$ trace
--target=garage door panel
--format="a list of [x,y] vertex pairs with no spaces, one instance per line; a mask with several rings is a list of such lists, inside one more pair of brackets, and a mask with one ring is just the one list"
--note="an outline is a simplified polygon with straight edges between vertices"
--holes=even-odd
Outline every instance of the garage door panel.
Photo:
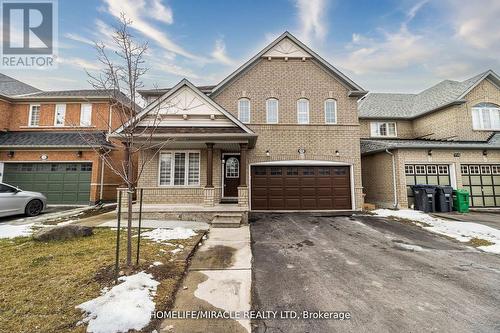
[[88,204],[90,195],[90,188],[91,172],[88,167],[90,163],[85,163],[86,167],[82,169],[83,163],[7,163],[4,172],[4,181],[28,191],[35,191],[43,193],[47,198],[49,204],[65,203],[66,204]]
[[[266,173],[262,172],[263,167],[253,167],[251,172],[252,176],[252,184],[251,195],[252,209],[257,210],[261,209],[280,210],[310,210],[351,209],[350,194],[350,178],[349,167],[303,167],[287,166],[285,167],[274,167],[266,169]],[[342,196],[336,200],[337,195]],[[273,176],[269,176],[272,172]]]

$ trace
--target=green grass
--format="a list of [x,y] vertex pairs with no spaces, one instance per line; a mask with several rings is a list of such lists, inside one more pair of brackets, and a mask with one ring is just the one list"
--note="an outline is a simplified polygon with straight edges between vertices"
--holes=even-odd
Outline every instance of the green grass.
[[[100,295],[100,290],[104,287],[112,287],[114,282],[114,262],[116,231],[105,228],[95,228],[93,236],[65,241],[37,242],[28,237],[0,240],[0,255],[1,259],[0,272],[0,332],[85,332],[85,326],[76,326],[77,322],[82,319],[82,311],[75,309],[75,306]],[[175,292],[183,276],[187,264],[185,260],[168,261],[173,257],[169,251],[171,247],[142,239],[141,244],[141,261],[134,271],[144,270],[152,274],[156,280],[160,282],[155,299],[158,309],[163,310],[172,306]],[[196,244],[200,236],[185,240],[170,241],[170,243],[185,245],[184,253],[191,250]],[[125,232],[122,231],[121,254],[121,265],[123,270],[125,254]],[[153,261],[162,261],[164,265],[148,268]]]

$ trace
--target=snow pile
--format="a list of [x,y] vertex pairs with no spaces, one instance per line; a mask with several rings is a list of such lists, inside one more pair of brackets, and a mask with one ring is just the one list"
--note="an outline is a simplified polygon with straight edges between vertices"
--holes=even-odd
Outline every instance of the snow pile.
[[12,238],[19,237],[24,236],[22,237],[30,236],[32,232],[32,231],[31,227],[35,224],[33,223],[29,224],[20,225],[4,224],[0,224],[0,239],[3,238]]
[[500,230],[495,229],[484,225],[470,222],[465,222],[451,221],[433,217],[428,214],[419,211],[411,210],[399,210],[379,209],[372,212],[378,215],[386,217],[392,216],[398,218],[402,218],[424,223],[422,227],[430,231],[450,237],[454,238],[461,242],[467,242],[474,238],[484,239],[493,243],[495,245],[477,247],[485,252],[500,253]]
[[150,322],[151,314],[155,308],[155,304],[152,299],[160,282],[155,281],[152,275],[144,272],[140,272],[134,275],[121,277],[118,279],[123,282],[109,290],[103,289],[101,296],[81,304],[75,307],[86,312],[86,317],[79,323],[88,323],[87,332],[100,333],[127,332],[132,329],[139,330],[145,327]]
[[196,233],[191,229],[181,227],[177,227],[173,229],[155,229],[151,231],[145,232],[140,236],[154,241],[159,243],[175,239],[187,239],[196,235]]

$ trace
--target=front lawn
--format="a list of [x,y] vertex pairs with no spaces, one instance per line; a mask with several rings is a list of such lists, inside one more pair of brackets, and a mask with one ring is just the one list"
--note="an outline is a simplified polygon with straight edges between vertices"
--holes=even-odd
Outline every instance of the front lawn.
[[[112,288],[114,281],[113,271],[115,250],[116,230],[105,228],[95,228],[93,236],[65,241],[57,241],[45,243],[37,242],[28,237],[23,237],[12,239],[0,239],[0,332],[85,332],[86,326],[76,324],[83,319],[82,311],[74,308],[75,306],[101,295],[101,290],[105,287]],[[187,239],[170,240],[168,245],[141,238],[141,261],[134,271],[144,271],[153,275],[154,279],[160,283],[155,297],[156,309],[164,310],[171,307],[175,291],[182,279],[187,263],[183,260],[198,242],[201,234]],[[122,263],[125,256],[125,231],[122,231],[121,253]],[[152,322],[147,328],[153,327],[156,323]]]

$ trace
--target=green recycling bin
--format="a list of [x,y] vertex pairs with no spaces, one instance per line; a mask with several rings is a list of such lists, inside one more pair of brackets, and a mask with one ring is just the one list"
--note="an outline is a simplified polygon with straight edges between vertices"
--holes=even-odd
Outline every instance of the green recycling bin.
[[469,194],[467,190],[462,189],[458,189],[453,191],[453,209],[461,213],[465,213],[469,212]]

